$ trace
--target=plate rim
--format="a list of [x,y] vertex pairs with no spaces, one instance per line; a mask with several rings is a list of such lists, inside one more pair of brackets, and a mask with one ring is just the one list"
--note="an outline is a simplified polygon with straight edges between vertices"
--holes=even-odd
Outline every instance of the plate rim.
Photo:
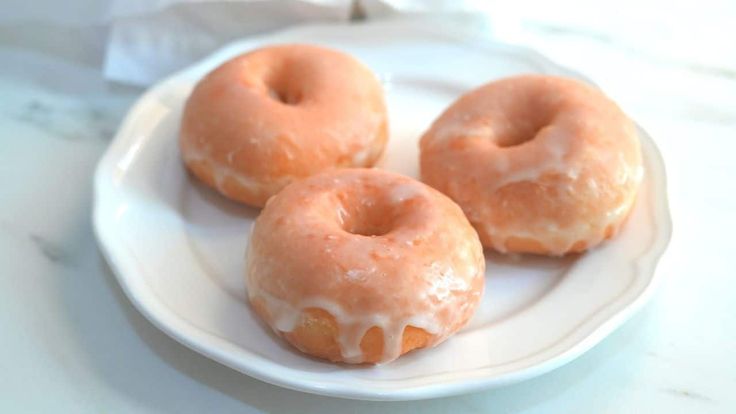
[[[568,363],[595,346],[637,312],[652,296],[664,276],[655,272],[657,263],[668,246],[672,233],[672,223],[667,194],[667,182],[664,160],[654,141],[642,127],[638,127],[643,146],[648,145],[652,162],[659,174],[650,174],[655,188],[661,192],[661,199],[653,206],[660,233],[645,253],[631,262],[641,268],[640,272],[651,275],[647,283],[633,299],[606,317],[604,321],[563,351],[540,363],[491,377],[484,376],[481,368],[466,371],[469,375],[464,378],[429,384],[369,389],[336,382],[314,382],[296,378],[284,367],[213,335],[201,332],[154,298],[143,279],[128,276],[137,274],[136,261],[109,233],[108,219],[104,205],[112,195],[116,161],[132,143],[132,135],[128,133],[151,100],[201,66],[221,60],[235,51],[245,49],[241,45],[267,42],[272,36],[286,36],[317,30],[345,30],[346,24],[319,24],[296,26],[285,30],[231,42],[208,56],[162,80],[142,94],[128,111],[113,139],[96,166],[93,187],[93,229],[102,253],[127,297],[138,311],[152,324],[178,342],[220,363],[259,380],[289,389],[328,396],[353,399],[393,401],[425,399],[461,394],[515,383],[541,375]],[[553,61],[528,47],[469,36],[439,32],[417,24],[413,21],[391,20],[365,23],[361,26],[389,26],[452,42],[461,47],[487,48],[492,47],[518,52],[541,65],[594,84],[586,77]],[[235,361],[228,353],[229,348],[248,355],[256,362]]]

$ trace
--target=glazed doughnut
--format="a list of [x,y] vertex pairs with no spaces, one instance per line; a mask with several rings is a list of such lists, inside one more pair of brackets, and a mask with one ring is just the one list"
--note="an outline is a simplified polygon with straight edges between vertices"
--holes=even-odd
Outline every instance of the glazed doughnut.
[[390,361],[411,350],[436,345],[465,325],[477,307],[483,291],[485,262],[480,241],[459,207],[444,195],[416,180],[397,174],[375,169],[341,169],[326,172],[292,183],[271,199],[255,222],[247,253],[246,276],[249,299],[256,313],[277,333],[302,352],[324,359],[350,363],[378,363]]
[[311,45],[281,45],[262,48],[229,60],[210,73],[197,84],[186,103],[180,129],[180,148],[184,163],[195,176],[227,197],[254,206],[263,206],[268,198],[292,181],[332,167],[371,167],[381,155],[387,141],[387,115],[381,85],[372,72],[352,57],[337,51]]
[[616,104],[595,88],[575,80],[549,76],[528,75],[508,78],[486,84],[462,96],[445,111],[422,137],[420,143],[420,166],[422,180],[447,195],[459,204],[477,231],[484,246],[498,251],[558,255],[586,250],[615,235],[633,205],[643,172],[639,141],[635,126]]

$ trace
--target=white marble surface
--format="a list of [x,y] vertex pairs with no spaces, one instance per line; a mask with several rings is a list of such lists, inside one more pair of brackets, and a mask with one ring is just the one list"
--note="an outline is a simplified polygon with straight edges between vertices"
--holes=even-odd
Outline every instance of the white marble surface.
[[702,65],[698,59],[670,59],[589,31],[530,24],[514,36],[552,58],[578,70],[596,81],[653,135],[668,166],[670,201],[676,231],[658,270],[668,276],[650,304],[609,338],[582,357],[557,371],[527,382],[481,393],[436,400],[396,403],[350,402],[283,390],[243,376],[177,344],[148,323],[128,303],[98,251],[91,231],[91,176],[95,164],[125,111],[141,91],[103,83],[94,51],[75,40],[79,33],[50,25],[30,32],[17,25],[0,26],[0,267],[0,412],[288,412],[311,413],[344,412],[391,412],[602,413],[653,412],[736,413],[736,266],[731,254],[736,223],[735,167],[736,139],[736,69],[727,63]]

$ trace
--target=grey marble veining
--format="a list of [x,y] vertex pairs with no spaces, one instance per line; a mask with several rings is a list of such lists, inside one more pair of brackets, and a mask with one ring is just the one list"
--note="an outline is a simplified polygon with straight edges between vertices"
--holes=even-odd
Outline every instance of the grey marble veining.
[[733,165],[736,83],[731,69],[715,67],[699,68],[700,62],[672,62],[615,44],[606,34],[553,26],[529,29],[528,40],[534,48],[589,75],[621,103],[654,137],[666,159],[675,232],[669,249],[658,269],[668,277],[650,305],[612,336],[573,363],[535,380],[492,391],[438,400],[400,403],[345,402],[277,388],[238,374],[179,345],[147,322],[126,299],[97,249],[91,226],[93,170],[124,115],[141,91],[107,83],[84,50],[49,53],[47,45],[58,41],[15,42],[0,46],[0,216],[0,350],[4,352],[0,368],[0,412],[297,412],[308,413],[351,412],[522,412],[526,413],[607,412],[671,412],[732,413],[736,408],[736,333],[735,284],[731,236],[736,226],[736,200],[729,186],[736,178]]
[[72,263],[72,256],[62,246],[47,239],[42,236],[35,234],[30,234],[29,237],[31,241],[35,244],[41,254],[49,260],[50,262],[62,265],[68,265]]
[[70,140],[98,139],[109,140],[114,133],[118,120],[111,118],[110,114],[96,107],[88,107],[84,105],[72,107],[66,107],[57,103],[49,103],[43,100],[32,98],[20,105],[16,111],[11,112],[5,115],[16,121],[29,125],[50,136],[61,139]]

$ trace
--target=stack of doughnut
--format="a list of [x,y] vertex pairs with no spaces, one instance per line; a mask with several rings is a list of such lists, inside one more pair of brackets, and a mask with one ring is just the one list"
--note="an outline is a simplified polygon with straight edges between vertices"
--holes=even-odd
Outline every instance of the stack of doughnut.
[[246,256],[246,283],[251,307],[270,328],[299,350],[314,357],[343,363],[385,363],[410,351],[439,344],[467,324],[483,296],[485,273],[484,247],[503,253],[530,253],[556,256],[582,252],[615,235],[631,210],[642,175],[642,163],[636,128],[616,104],[596,89],[573,79],[527,74],[491,82],[463,95],[437,118],[420,140],[421,181],[372,167],[383,153],[388,137],[387,111],[380,82],[367,67],[344,53],[322,47],[294,44],[264,47],[229,60],[201,79],[186,102],[180,129],[180,149],[185,166],[194,176],[230,199],[263,209],[254,225]]

